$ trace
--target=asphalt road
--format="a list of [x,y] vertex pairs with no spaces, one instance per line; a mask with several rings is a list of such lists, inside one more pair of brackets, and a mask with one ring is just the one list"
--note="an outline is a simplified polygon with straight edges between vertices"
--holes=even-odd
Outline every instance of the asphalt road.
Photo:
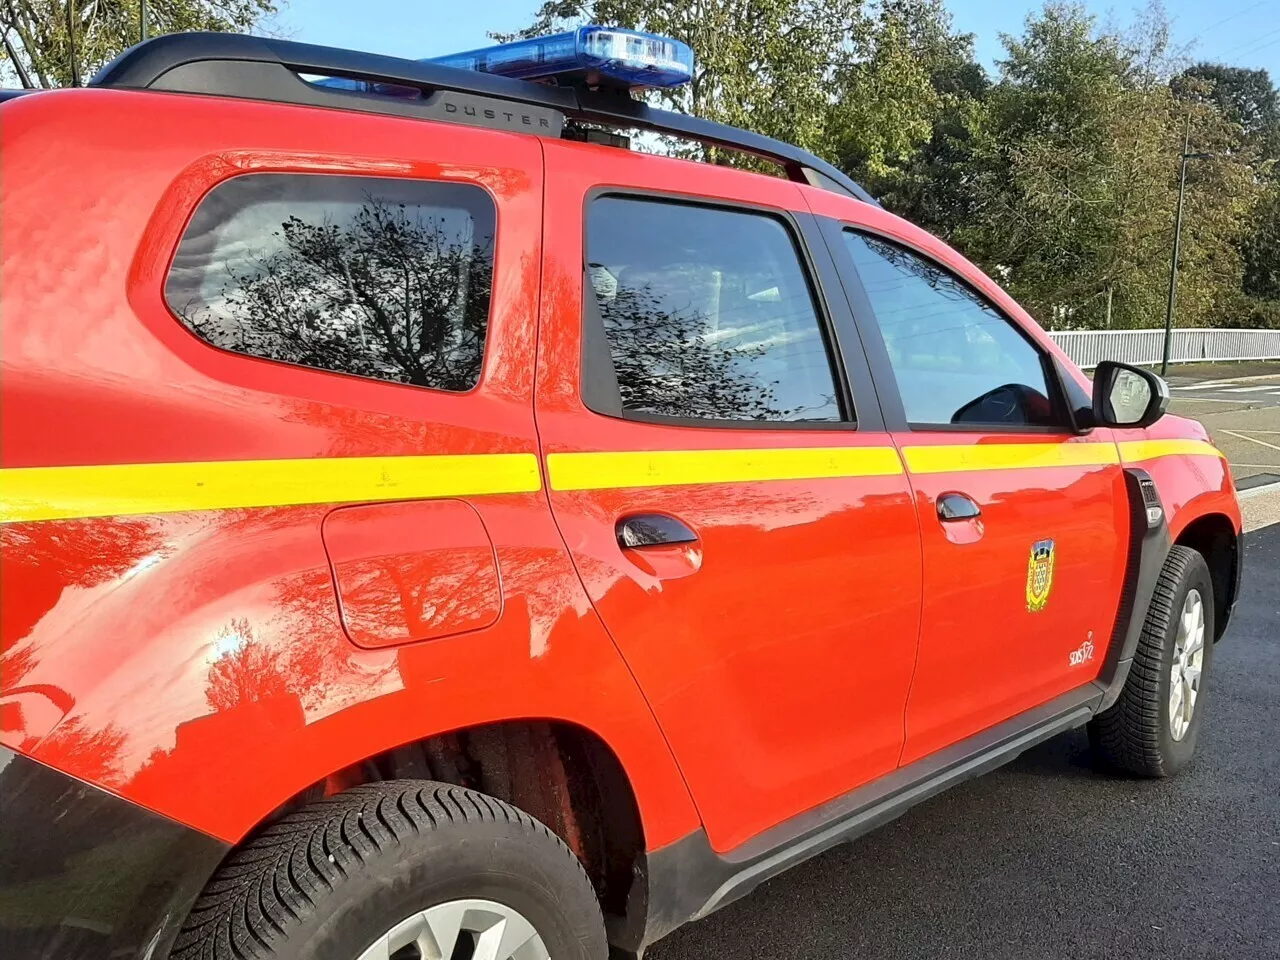
[[1242,486],[1280,481],[1280,363],[1257,363],[1221,365],[1187,365],[1170,369],[1171,401],[1170,411],[1200,420],[1210,431],[1215,443],[1227,456],[1238,484]]
[[1181,776],[1167,781],[1142,781],[1094,771],[1084,731],[1074,731],[1033,749],[1002,770],[959,786],[868,836],[798,867],[707,919],[685,927],[651,949],[646,960],[791,960],[889,960],[899,958],[973,958],[979,960],[1214,958],[1273,960],[1280,958],[1280,528],[1279,524],[1246,535],[1246,588],[1227,636],[1215,652],[1197,758]]

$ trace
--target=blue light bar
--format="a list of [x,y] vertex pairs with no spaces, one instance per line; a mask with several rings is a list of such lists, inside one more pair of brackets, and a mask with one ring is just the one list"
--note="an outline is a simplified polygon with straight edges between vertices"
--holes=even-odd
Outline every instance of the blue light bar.
[[627,87],[674,87],[689,82],[693,76],[694,59],[691,47],[677,40],[637,31],[589,25],[567,32],[508,43],[447,56],[428,58],[427,62],[521,79],[579,78],[593,85],[610,82]]

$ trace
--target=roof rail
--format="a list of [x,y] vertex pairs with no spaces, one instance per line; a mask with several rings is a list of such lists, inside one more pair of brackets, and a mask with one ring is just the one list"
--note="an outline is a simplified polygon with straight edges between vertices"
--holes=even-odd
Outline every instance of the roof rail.
[[[101,70],[89,86],[206,94],[397,115],[560,135],[565,119],[617,127],[638,128],[735,150],[779,163],[790,179],[848,195],[877,206],[876,199],[835,167],[803,150],[777,140],[718,123],[655,108],[622,94],[553,86],[418,61],[300,43],[229,33],[179,33],[157,37],[130,48]],[[343,78],[416,90],[422,94],[408,97],[341,89],[308,82],[306,76]]]

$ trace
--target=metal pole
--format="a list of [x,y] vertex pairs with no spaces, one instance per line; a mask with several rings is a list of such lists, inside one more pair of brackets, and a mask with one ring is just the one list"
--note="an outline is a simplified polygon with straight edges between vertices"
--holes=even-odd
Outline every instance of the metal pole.
[[1177,276],[1180,253],[1180,236],[1183,217],[1187,165],[1189,158],[1190,114],[1187,118],[1181,161],[1180,183],[1175,224],[1175,231],[1166,319],[1161,376],[1166,376],[1171,354],[1173,321],[1176,298]]
[[6,29],[3,42],[5,50],[12,63],[20,81],[24,89],[33,89],[35,85],[33,83],[23,64],[19,59],[17,53],[10,40]]
[[148,4],[147,0],[140,0],[140,41],[146,41],[149,37],[149,29]]
[[75,42],[75,23],[74,6],[75,0],[67,0],[67,24],[69,36],[71,84],[75,87],[79,87],[79,74]]

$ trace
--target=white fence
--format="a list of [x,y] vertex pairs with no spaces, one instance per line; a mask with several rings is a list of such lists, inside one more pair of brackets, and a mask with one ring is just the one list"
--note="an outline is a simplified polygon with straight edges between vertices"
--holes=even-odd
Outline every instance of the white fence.
[[[1243,360],[1280,359],[1280,330],[1200,329],[1183,329],[1173,330],[1171,363]],[[1105,359],[1137,364],[1153,364],[1161,362],[1163,354],[1164,329],[1104,331],[1056,331],[1049,334],[1081,368],[1092,368]]]

